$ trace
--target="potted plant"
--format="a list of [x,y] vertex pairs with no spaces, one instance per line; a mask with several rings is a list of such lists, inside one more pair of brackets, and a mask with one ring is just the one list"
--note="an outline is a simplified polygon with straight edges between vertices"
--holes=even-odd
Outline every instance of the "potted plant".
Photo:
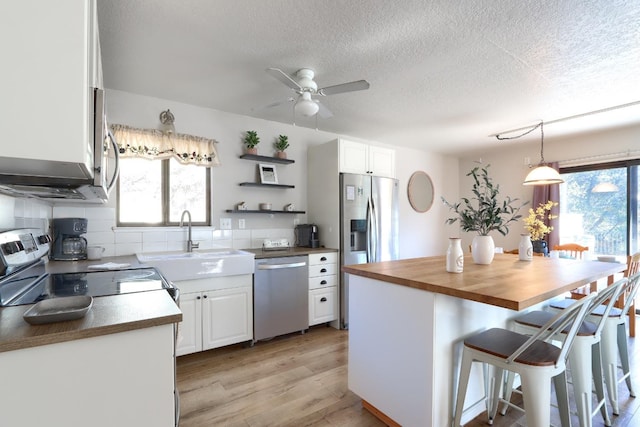
[[522,217],[518,214],[521,207],[527,204],[526,201],[520,204],[515,204],[518,200],[508,196],[502,201],[498,201],[499,185],[494,184],[488,172],[489,164],[485,167],[476,166],[466,175],[473,178],[472,192],[473,198],[462,198],[460,202],[452,204],[441,198],[445,205],[458,216],[446,219],[446,224],[452,224],[459,221],[461,229],[466,232],[478,232],[472,243],[472,254],[475,264],[489,264],[493,261],[495,245],[492,237],[488,235],[492,231],[497,231],[505,237],[508,233],[508,225]]
[[276,150],[276,154],[278,158],[286,159],[287,157],[285,150],[289,147],[288,138],[286,135],[279,135],[274,144],[274,146]]
[[546,235],[552,231],[553,227],[546,224],[545,219],[552,220],[558,216],[550,213],[550,212],[553,207],[559,204],[550,200],[545,203],[540,203],[536,209],[530,208],[529,211],[529,215],[523,219],[525,225],[524,226],[529,235],[532,242],[534,252],[541,253],[546,256],[548,253],[548,248],[547,243],[544,239]]
[[260,140],[258,136],[256,131],[247,131],[244,139],[244,143],[246,147],[246,154],[253,154],[253,155],[257,154],[257,150],[256,146],[259,144]]

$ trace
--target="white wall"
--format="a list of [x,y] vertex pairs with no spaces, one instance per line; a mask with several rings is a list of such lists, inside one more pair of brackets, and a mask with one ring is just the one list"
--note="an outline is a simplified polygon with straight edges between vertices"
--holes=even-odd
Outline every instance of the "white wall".
[[[109,90],[107,94],[107,112],[110,122],[143,128],[159,128],[159,113],[169,108],[176,117],[176,132],[211,138],[220,143],[216,145],[222,165],[213,169],[212,204],[213,227],[194,227],[194,240],[201,242],[201,248],[223,246],[240,248],[259,247],[263,238],[293,238],[294,219],[305,224],[308,215],[268,214],[229,214],[224,212],[244,200],[250,209],[257,209],[259,202],[271,202],[275,210],[293,202],[298,210],[306,210],[307,202],[307,146],[327,142],[340,135],[237,115],[167,100],[148,97],[125,92]],[[428,152],[397,147],[396,157],[398,176],[402,190],[400,200],[400,254],[402,258],[443,254],[446,249],[447,237],[444,227],[445,214],[439,196],[454,198],[458,196],[457,159],[433,154]],[[89,218],[89,231],[86,236],[90,245],[100,244],[106,247],[105,255],[124,255],[142,251],[183,250],[187,230],[174,227],[156,228],[115,228],[115,215],[117,204],[114,192],[110,201],[106,206],[71,205],[67,204],[54,206],[53,217],[79,216]],[[276,165],[279,183],[296,185],[295,189],[269,189],[240,187],[237,183],[256,180],[256,162],[238,159],[243,152],[242,138],[247,130],[256,130],[261,139],[258,149],[261,155],[272,156],[274,152],[272,145],[279,133],[288,135],[291,146],[287,151],[288,157],[296,161],[290,165]],[[416,213],[410,208],[406,194],[406,186],[411,173],[421,169],[431,175],[436,191],[436,199],[431,210],[426,213]],[[232,218],[232,230],[219,230],[220,218]],[[238,221],[245,218],[246,229],[238,230]],[[362,141],[375,144],[375,141]]]
[[[632,126],[605,131],[561,137],[554,137],[553,126],[545,126],[544,156],[546,161],[559,161],[561,166],[584,164],[593,164],[622,159],[640,157],[640,126]],[[471,181],[465,175],[478,163],[474,163],[480,159],[484,165],[491,164],[490,174],[500,186],[500,194],[527,200],[529,204],[521,211],[526,216],[533,194],[533,187],[522,186],[522,182],[530,169],[524,162],[525,157],[529,157],[534,165],[538,163],[540,158],[540,142],[539,137],[505,142],[496,142],[494,148],[466,154],[460,158],[459,173],[461,195],[470,195]],[[519,234],[524,231],[522,220],[510,226],[509,234],[505,237],[496,232],[492,233],[496,244],[507,249],[518,248]],[[464,249],[470,244],[473,237],[472,233],[461,233]],[[457,199],[446,199],[451,202]],[[447,226],[457,228],[457,225]]]

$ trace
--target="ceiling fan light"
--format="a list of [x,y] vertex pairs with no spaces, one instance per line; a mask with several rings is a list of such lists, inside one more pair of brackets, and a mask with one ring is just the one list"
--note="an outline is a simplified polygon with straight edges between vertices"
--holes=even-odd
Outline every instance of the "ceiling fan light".
[[300,98],[296,103],[294,108],[296,113],[300,114],[306,117],[310,117],[314,115],[319,111],[319,107],[317,103],[312,100],[310,93],[304,92]]
[[564,182],[559,173],[554,169],[546,165],[540,164],[530,172],[526,177],[522,185],[540,185],[559,184]]

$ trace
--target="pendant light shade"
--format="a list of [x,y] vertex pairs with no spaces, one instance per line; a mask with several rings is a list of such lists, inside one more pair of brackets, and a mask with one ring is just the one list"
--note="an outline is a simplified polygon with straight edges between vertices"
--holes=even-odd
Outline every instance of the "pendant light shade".
[[554,169],[548,166],[544,165],[539,165],[530,172],[526,177],[522,185],[540,185],[559,184],[564,182],[559,173]]
[[541,157],[540,162],[537,167],[532,170],[526,177],[523,184],[528,186],[535,185],[542,185],[559,184],[564,182],[558,171],[546,165],[544,158],[544,137],[543,122],[540,122],[539,126],[541,130],[541,149],[540,153]]

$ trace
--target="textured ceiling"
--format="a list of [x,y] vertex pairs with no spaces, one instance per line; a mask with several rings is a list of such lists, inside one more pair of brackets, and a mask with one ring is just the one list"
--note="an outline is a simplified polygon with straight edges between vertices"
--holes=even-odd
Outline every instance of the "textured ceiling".
[[[636,105],[611,112],[545,126],[545,137],[640,122],[640,2],[636,0],[547,0],[399,1],[377,0],[215,0],[98,0],[98,12],[106,87],[255,117],[348,135],[378,142],[452,154],[499,144],[488,135],[533,124],[541,120],[549,121],[631,103]],[[294,95],[292,91],[264,71],[271,66],[292,74],[300,68],[313,68],[319,88],[365,78],[371,85],[369,90],[329,96],[320,100],[334,115],[329,119],[294,117],[292,103],[265,109],[258,108]]]

